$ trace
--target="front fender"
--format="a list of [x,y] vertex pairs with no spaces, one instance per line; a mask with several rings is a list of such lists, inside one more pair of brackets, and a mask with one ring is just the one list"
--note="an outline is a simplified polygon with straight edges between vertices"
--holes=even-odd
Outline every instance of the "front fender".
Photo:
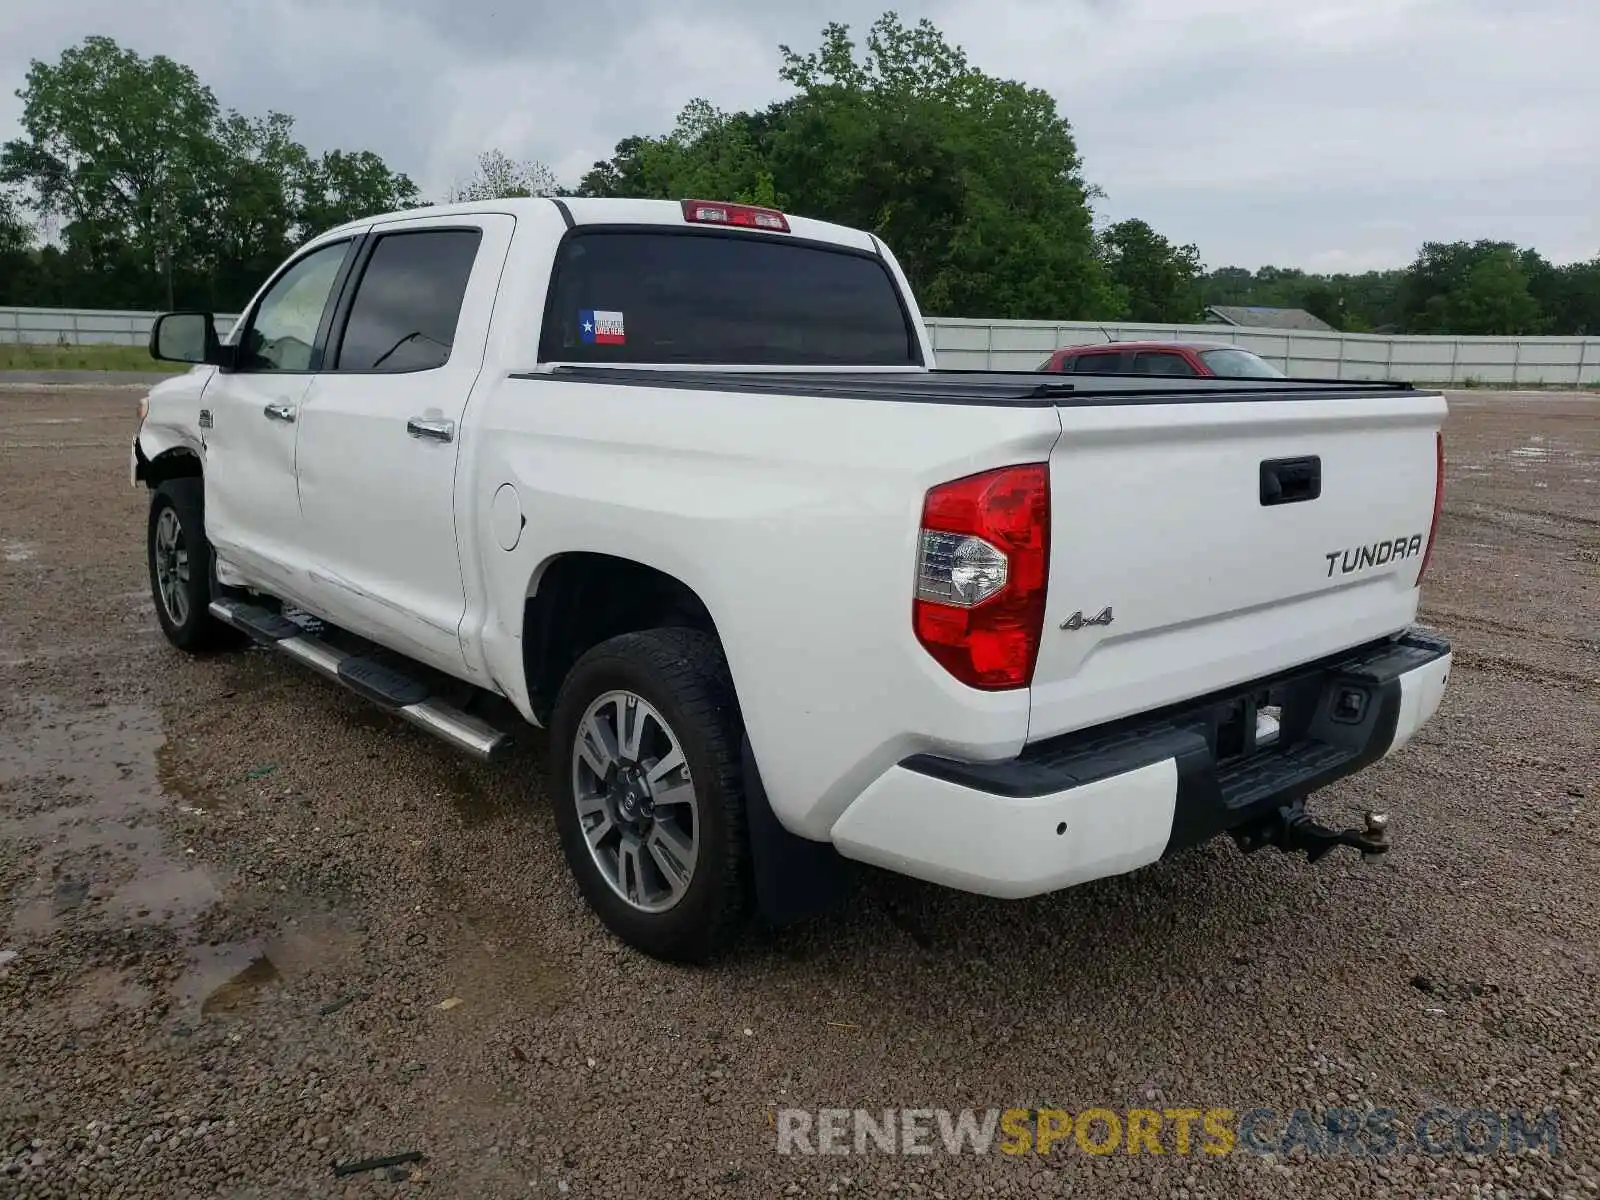
[[206,451],[203,423],[205,419],[201,403],[215,370],[207,366],[160,382],[151,388],[147,397],[147,413],[136,436],[134,454],[136,479],[144,478],[137,461],[142,456],[146,465],[154,463],[164,455],[177,451],[189,452],[204,463]]
[[141,429],[134,443],[135,460],[139,465],[138,479],[144,480],[148,466],[164,456],[176,452],[182,452],[192,454],[203,463],[206,448],[198,433],[171,427],[153,429],[148,421]]

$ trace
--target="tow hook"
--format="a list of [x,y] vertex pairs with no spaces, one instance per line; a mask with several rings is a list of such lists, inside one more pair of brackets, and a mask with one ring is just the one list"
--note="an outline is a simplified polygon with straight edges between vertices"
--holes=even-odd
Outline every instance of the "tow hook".
[[1280,807],[1274,815],[1235,835],[1235,840],[1244,852],[1249,853],[1270,844],[1286,852],[1305,852],[1308,862],[1316,861],[1338,846],[1348,846],[1361,852],[1364,860],[1370,861],[1390,849],[1387,814],[1366,812],[1362,829],[1335,830],[1319,824],[1306,813],[1303,802],[1291,805]]

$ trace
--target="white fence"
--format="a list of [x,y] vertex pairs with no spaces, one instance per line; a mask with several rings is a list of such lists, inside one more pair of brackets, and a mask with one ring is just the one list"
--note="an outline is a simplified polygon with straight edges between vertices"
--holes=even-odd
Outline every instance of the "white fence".
[[[143,346],[147,344],[151,325],[157,313],[140,311],[0,307],[0,344],[12,343]],[[235,315],[217,315],[217,323],[219,335],[231,328]]]
[[[1202,338],[1239,344],[1299,378],[1400,379],[1432,384],[1600,385],[1600,338],[1554,337],[1493,338],[1372,335],[1242,328],[1220,325],[1099,324],[1083,322],[992,321],[931,317],[926,321],[940,367],[1032,371],[1057,347],[1114,340]],[[154,312],[0,307],[0,343],[145,345]],[[219,332],[226,332],[236,317],[218,316]]]
[[1556,337],[1503,338],[1356,334],[1232,327],[1225,325],[1100,324],[1081,322],[990,321],[931,317],[926,320],[940,367],[1032,371],[1058,347],[1118,340],[1202,339],[1234,343],[1263,357],[1294,377],[1363,380],[1399,379],[1432,384],[1600,385],[1600,338]]

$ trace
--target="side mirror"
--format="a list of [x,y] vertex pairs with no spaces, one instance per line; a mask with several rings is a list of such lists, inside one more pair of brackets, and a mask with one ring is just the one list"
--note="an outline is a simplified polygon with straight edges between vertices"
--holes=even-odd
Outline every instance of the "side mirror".
[[222,354],[213,316],[207,312],[171,312],[158,316],[152,326],[149,341],[149,351],[153,359],[184,363],[221,365]]

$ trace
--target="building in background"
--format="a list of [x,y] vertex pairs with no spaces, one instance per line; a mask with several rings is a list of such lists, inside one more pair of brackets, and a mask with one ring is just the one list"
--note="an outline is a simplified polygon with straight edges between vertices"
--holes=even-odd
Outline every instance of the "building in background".
[[1212,305],[1206,309],[1206,323],[1222,324],[1238,327],[1334,332],[1334,327],[1304,309],[1261,306],[1244,306]]

